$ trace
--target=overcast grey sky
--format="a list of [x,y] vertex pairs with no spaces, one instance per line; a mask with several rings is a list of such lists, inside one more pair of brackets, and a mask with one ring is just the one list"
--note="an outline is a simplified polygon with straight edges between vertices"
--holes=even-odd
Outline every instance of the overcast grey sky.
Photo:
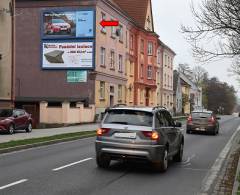
[[[197,64],[192,56],[191,47],[184,38],[182,33],[180,31],[181,24],[187,25],[194,25],[193,18],[190,8],[190,4],[191,0],[152,0],[153,14],[155,27],[155,31],[160,35],[160,39],[177,53],[174,64],[176,68],[179,63],[188,63],[192,67],[201,64]],[[233,85],[238,92],[238,96],[240,96],[240,86],[234,77],[229,75],[228,69],[229,69],[231,65],[231,61],[228,59],[223,60],[216,62],[211,62],[208,64],[202,65],[209,73],[210,77],[216,76],[222,81],[229,83],[231,85]],[[194,0],[194,3],[200,3],[202,0]]]

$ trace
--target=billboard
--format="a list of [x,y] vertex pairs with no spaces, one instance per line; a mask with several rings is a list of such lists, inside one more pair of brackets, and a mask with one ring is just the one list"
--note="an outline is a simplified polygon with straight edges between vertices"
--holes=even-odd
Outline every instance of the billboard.
[[81,70],[77,70],[79,71],[67,71],[67,82],[70,83],[76,83],[83,82],[87,82],[87,71]]
[[43,41],[42,44],[42,68],[45,69],[93,69],[94,67],[94,45],[93,41],[88,41],[84,42],[78,41]]
[[42,16],[43,18],[43,25],[42,30],[43,38],[90,38],[94,37],[94,15],[95,15],[93,10],[82,10],[78,11],[45,11]]

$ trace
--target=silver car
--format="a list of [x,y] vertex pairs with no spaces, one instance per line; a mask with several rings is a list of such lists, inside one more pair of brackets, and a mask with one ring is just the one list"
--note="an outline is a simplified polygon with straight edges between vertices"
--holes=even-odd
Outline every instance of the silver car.
[[97,131],[97,136],[95,145],[96,149],[96,159],[97,165],[101,168],[105,168],[109,167],[111,160],[120,160],[124,159],[137,161],[137,160],[150,162],[157,169],[162,172],[167,170],[168,166],[168,160],[173,158],[174,160],[178,162],[182,161],[184,141],[184,137],[181,128],[181,123],[177,122],[175,123],[170,114],[164,107],[156,107],[152,108],[148,107],[128,107],[122,106],[108,109],[103,119],[100,127]]

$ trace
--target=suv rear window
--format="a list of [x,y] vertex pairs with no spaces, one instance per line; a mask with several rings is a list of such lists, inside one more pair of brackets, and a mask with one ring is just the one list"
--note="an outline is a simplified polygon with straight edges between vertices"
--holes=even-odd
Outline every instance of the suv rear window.
[[192,118],[207,118],[211,117],[211,113],[197,112],[193,113],[192,114]]
[[142,111],[128,110],[121,109],[121,110],[109,110],[105,120],[104,121],[105,124],[119,124],[130,125],[143,126],[152,127],[153,114],[149,112]]

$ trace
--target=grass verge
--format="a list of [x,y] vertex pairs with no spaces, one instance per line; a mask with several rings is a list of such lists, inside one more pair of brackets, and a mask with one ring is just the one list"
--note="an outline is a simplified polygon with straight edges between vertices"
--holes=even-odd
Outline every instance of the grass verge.
[[[62,141],[60,140],[65,141],[75,140],[77,139],[91,137],[96,135],[96,131],[82,131],[84,132],[70,133],[57,135],[46,137],[35,138],[20,140],[15,140],[3,143],[0,143],[0,150],[17,147],[25,146],[29,145],[28,146],[39,144],[42,143],[50,143],[55,141],[56,143]],[[45,144],[41,144],[43,145]]]

